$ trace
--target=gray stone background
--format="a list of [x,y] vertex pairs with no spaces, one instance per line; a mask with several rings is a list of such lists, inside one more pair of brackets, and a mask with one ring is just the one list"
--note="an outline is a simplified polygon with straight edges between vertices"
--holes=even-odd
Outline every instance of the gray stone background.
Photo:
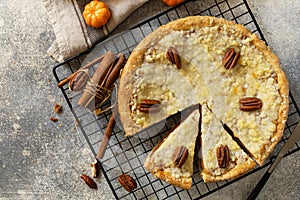
[[[93,159],[91,152],[80,139],[74,127],[73,117],[60,91],[57,87],[52,71],[53,66],[57,64],[45,53],[55,38],[51,25],[48,19],[41,1],[24,0],[20,1],[14,0],[6,1],[0,0],[0,7],[0,143],[0,199],[113,199],[112,194],[103,176],[97,181],[99,189],[95,191],[88,188],[78,176],[82,173],[90,174],[90,163]],[[300,75],[300,52],[299,48],[300,42],[300,0],[285,1],[281,0],[248,0],[255,17],[260,25],[269,45],[279,57],[289,80],[291,90],[300,106],[300,86],[298,82]],[[257,199],[299,199],[300,193],[300,151],[288,157],[284,158]],[[204,199],[245,199],[257,182],[264,170],[247,177],[209,196]],[[161,0],[152,0],[130,16],[125,22],[120,25],[114,33],[117,33],[166,9]],[[65,109],[63,114],[59,116],[59,123],[54,123],[49,120],[54,103],[61,103]]]

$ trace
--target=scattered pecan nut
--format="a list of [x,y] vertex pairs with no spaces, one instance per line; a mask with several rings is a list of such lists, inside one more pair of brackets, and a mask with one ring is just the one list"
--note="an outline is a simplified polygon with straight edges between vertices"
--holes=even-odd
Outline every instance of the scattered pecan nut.
[[56,103],[53,108],[54,112],[57,113],[61,113],[63,109],[62,110],[62,106],[60,104]]
[[144,99],[137,105],[137,109],[142,112],[149,113],[154,113],[159,111],[160,110],[160,106],[161,102],[157,100],[149,99]]
[[100,164],[100,162],[96,159],[95,158],[94,162],[91,163],[92,171],[92,177],[94,178],[98,178],[100,174],[101,169]]
[[175,49],[177,48],[171,47],[167,50],[166,54],[166,58],[173,64],[175,64],[178,69],[181,69],[181,61],[178,51]]
[[180,168],[182,167],[186,160],[188,156],[188,149],[186,147],[182,146],[178,146],[174,151],[172,157],[173,160],[175,165],[176,166]]
[[124,187],[126,191],[130,192],[136,188],[137,188],[137,183],[135,181],[130,175],[126,174],[121,174],[118,178],[119,183]]
[[86,69],[84,70],[80,70],[74,73],[71,78],[69,82],[69,87],[70,91],[79,91],[83,89],[84,89],[84,88],[90,77],[89,78],[88,70]]
[[239,52],[234,52],[236,51],[232,48],[228,49],[223,58],[222,61],[223,66],[227,69],[233,69],[236,64],[239,58],[240,54]]
[[240,98],[239,104],[240,102],[240,110],[248,112],[246,111],[254,111],[259,109],[262,108],[262,102],[259,98],[255,97],[245,97],[241,99]]
[[54,117],[51,116],[50,119],[51,121],[56,122],[58,121],[58,119]]
[[81,174],[80,178],[91,188],[93,189],[97,189],[97,185],[94,180],[85,174]]
[[218,164],[220,168],[227,168],[227,167],[229,164],[230,157],[229,156],[229,149],[227,145],[222,145],[218,147],[216,151],[217,156]]

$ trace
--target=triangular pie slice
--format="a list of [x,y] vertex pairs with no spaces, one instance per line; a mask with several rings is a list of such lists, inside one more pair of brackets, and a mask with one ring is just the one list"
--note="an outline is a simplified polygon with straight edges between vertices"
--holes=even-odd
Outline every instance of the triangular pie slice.
[[[192,179],[194,158],[195,146],[197,138],[199,131],[199,124],[200,116],[199,109],[195,110],[188,116],[182,122],[169,132],[161,142],[153,148],[153,149],[147,157],[144,164],[144,167],[155,176],[175,186],[185,189],[189,189],[192,184]],[[188,151],[187,155],[182,155],[186,153]]]
[[199,155],[200,161],[201,172],[204,182],[218,181],[230,179],[234,178],[243,174],[254,168],[256,164],[239,146],[224,129],[221,123],[215,116],[206,106],[202,106],[201,138],[201,150]]

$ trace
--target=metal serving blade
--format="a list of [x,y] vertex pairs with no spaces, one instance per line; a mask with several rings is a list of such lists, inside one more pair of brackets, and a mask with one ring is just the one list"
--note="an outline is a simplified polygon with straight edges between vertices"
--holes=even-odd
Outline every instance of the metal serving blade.
[[288,151],[300,138],[300,122],[298,122],[298,123],[292,134],[283,146],[277,156],[273,163],[271,165],[260,180],[249,196],[247,200],[254,200],[258,195],[261,190],[266,183],[272,173],[283,157]]

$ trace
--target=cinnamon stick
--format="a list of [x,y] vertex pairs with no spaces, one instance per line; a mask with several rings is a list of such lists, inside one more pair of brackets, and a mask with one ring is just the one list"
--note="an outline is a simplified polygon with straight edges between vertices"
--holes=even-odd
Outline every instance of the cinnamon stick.
[[111,88],[113,83],[118,79],[120,72],[120,71],[123,67],[125,62],[125,57],[122,53],[118,54],[118,59],[114,67],[109,75],[103,85],[104,88]]
[[[107,51],[104,55],[103,59],[102,60],[94,74],[90,81],[96,84],[101,85],[101,84],[106,76],[107,72],[111,69],[112,65],[116,59],[117,58],[115,54],[110,51]],[[86,91],[84,91],[78,102],[79,105],[87,108],[88,106],[91,110],[95,108],[96,107],[90,107],[93,106],[92,102],[95,103],[95,94],[91,94],[90,92]]]
[[[106,75],[106,76],[100,86],[107,89],[112,89],[113,87],[114,82],[118,79],[121,70],[124,66],[126,58],[125,57],[122,53],[119,53],[118,55],[118,59],[112,64],[112,68],[110,69]],[[101,105],[105,99],[96,98],[96,105]]]
[[58,83],[57,86],[60,88],[67,84],[71,79],[74,75],[76,73],[80,70],[88,69],[89,68],[95,64],[99,62],[103,59],[104,55],[101,55],[101,56],[97,58],[91,62],[85,65],[81,68],[70,75],[69,76]]
[[107,129],[106,127],[105,133],[102,139],[102,142],[100,144],[97,155],[96,154],[96,158],[101,159],[104,157],[104,154],[106,150],[108,143],[113,131],[115,124],[115,117],[113,112],[112,114],[107,125]]

